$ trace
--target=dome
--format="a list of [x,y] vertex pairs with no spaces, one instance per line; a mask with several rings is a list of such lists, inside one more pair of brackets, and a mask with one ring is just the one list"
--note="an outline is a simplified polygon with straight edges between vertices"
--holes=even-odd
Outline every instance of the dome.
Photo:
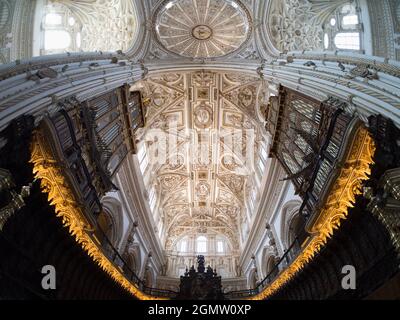
[[158,41],[168,50],[179,55],[192,58],[213,58],[227,55],[239,49],[248,39],[251,33],[250,21],[251,19],[247,10],[242,4],[237,1],[219,0],[212,1],[202,0],[176,0],[164,2],[157,11],[155,17],[155,28]]

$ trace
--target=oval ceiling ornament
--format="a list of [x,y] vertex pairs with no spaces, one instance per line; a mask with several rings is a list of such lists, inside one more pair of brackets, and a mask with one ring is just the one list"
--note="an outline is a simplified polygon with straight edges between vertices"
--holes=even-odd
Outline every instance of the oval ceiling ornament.
[[163,2],[160,7],[156,10],[155,17],[155,31],[158,42],[169,51],[175,54],[186,57],[203,59],[210,58],[222,57],[237,51],[250,39],[252,30],[252,20],[249,12],[245,6],[237,0],[169,0]]

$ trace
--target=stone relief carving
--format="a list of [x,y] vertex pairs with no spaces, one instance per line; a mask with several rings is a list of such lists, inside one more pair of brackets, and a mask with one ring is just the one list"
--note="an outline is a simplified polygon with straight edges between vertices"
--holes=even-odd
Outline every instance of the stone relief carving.
[[199,183],[196,188],[196,193],[199,198],[204,198],[208,197],[208,196],[210,192],[210,187],[208,183],[203,182],[199,182]]
[[66,8],[78,19],[82,26],[82,42],[81,49],[84,51],[114,51],[119,50],[126,51],[134,44],[136,32],[138,27],[134,2],[130,0],[110,0],[106,1],[102,0],[49,0],[49,3],[58,5]]
[[312,9],[312,4],[306,0],[272,0],[271,11],[268,21],[268,27],[272,42],[276,48],[282,52],[285,51],[322,49],[322,37],[323,39],[322,27],[320,21],[314,19],[315,15]]
[[[240,138],[240,150],[232,150],[230,146],[224,143],[223,132],[229,129],[255,129],[255,140],[261,139],[262,123],[250,118],[251,110],[255,110],[258,101],[257,92],[261,80],[257,77],[236,73],[220,73],[203,70],[198,72],[168,73],[151,76],[143,81],[142,90],[144,98],[149,100],[146,131],[151,128],[160,128],[166,132],[170,130],[167,118],[178,113],[183,125],[178,130],[178,159],[175,164],[169,163],[156,168],[152,179],[158,179],[161,188],[159,204],[166,230],[165,241],[166,250],[172,250],[177,240],[186,234],[208,233],[212,232],[227,236],[235,248],[239,248],[239,222],[245,214],[246,203],[248,195],[245,191],[251,175],[235,152],[244,155],[247,136],[245,132]],[[200,159],[195,147],[191,145],[192,139],[184,132],[190,128],[197,136],[202,136],[200,140],[206,153],[206,159]],[[218,143],[211,143],[213,140],[211,128],[222,136]]]
[[166,190],[171,190],[169,191],[176,189],[185,179],[186,178],[180,175],[174,175],[170,174],[160,178],[160,182],[163,189],[164,188]]
[[155,30],[158,42],[169,51],[179,55],[191,58],[212,58],[226,55],[237,50],[249,39],[251,32],[251,17],[246,7],[238,1],[216,0],[212,1],[202,0],[181,0],[173,2],[164,1],[156,11],[154,18]]
[[33,36],[32,32],[35,9],[35,1],[21,0],[0,0],[0,64],[4,63],[8,63],[15,60],[24,59],[29,59],[32,55],[32,46]]
[[205,129],[210,127],[212,123],[213,119],[213,114],[212,109],[208,106],[203,104],[196,108],[194,112],[195,119],[195,123],[198,128]]

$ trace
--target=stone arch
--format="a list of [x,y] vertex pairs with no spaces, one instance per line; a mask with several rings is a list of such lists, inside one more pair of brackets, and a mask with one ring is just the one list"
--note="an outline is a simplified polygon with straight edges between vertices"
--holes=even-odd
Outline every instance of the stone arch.
[[268,246],[263,249],[261,264],[261,268],[263,275],[263,277],[266,277],[273,269],[276,263],[277,263],[278,257],[276,257],[272,248]]
[[299,217],[299,211],[301,204],[301,200],[290,200],[283,206],[281,212],[282,216],[281,223],[281,242],[285,249],[289,248],[293,241],[294,240],[293,235],[297,230],[298,224],[297,224]]
[[254,268],[250,270],[247,281],[248,287],[249,289],[253,289],[256,288],[258,280],[257,275],[257,270],[258,269]]
[[142,268],[141,253],[140,247],[138,243],[133,243],[129,248],[125,255],[126,262],[128,267],[132,271],[133,271],[138,277],[140,273]]
[[123,237],[123,212],[122,205],[119,200],[113,197],[109,196],[104,196],[101,201],[103,209],[98,219],[99,225],[102,230],[108,238],[114,247],[118,247],[119,243]]
[[297,211],[296,213],[289,222],[288,226],[287,239],[287,243],[289,247],[294,241],[296,237],[299,233],[303,227],[302,220],[301,216],[300,216]]
[[155,275],[154,270],[150,267],[146,267],[146,269],[144,273],[144,277],[143,279],[145,286],[149,288],[153,288],[155,284]]

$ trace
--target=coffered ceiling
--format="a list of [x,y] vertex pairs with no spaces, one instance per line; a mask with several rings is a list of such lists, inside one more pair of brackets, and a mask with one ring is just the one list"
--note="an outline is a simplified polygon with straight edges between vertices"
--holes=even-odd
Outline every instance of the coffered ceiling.
[[[239,227],[244,220],[247,200],[254,184],[255,174],[251,164],[247,159],[249,154],[254,155],[259,143],[263,138],[261,123],[259,116],[257,94],[261,84],[259,78],[240,74],[198,71],[185,73],[172,73],[153,76],[142,82],[141,86],[144,97],[148,104],[147,125],[139,138],[143,140],[152,129],[158,129],[177,138],[176,148],[169,150],[167,155],[168,161],[160,165],[153,165],[150,174],[149,188],[155,186],[159,200],[158,209],[165,226],[166,238],[165,247],[168,251],[179,237],[187,234],[212,233],[223,234],[229,238],[233,247],[239,249]],[[176,128],[170,124],[176,122]],[[147,142],[149,147],[154,142]],[[198,144],[194,143],[197,138]]]

